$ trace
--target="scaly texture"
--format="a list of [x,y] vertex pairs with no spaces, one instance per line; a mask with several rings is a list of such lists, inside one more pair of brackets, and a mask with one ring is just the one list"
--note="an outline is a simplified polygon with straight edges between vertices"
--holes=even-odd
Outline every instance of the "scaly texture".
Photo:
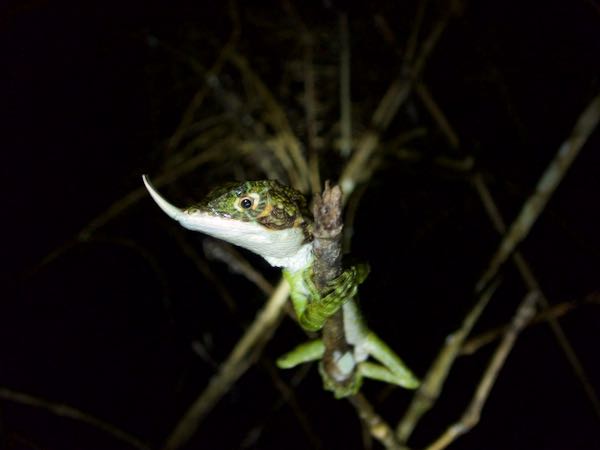
[[[274,180],[263,180],[259,181],[248,181],[240,183],[228,183],[211,191],[204,200],[186,209],[188,214],[200,209],[225,218],[249,222],[256,222],[268,229],[277,230],[292,228],[301,228],[308,242],[312,241],[312,225],[305,197],[297,191]],[[244,208],[247,203],[251,207]]]

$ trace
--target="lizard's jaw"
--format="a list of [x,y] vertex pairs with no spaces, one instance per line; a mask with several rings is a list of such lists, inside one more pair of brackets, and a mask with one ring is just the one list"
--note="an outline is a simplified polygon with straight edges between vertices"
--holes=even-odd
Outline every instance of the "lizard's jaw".
[[272,265],[285,267],[303,265],[310,256],[303,232],[296,227],[277,230],[269,229],[256,222],[238,220],[221,216],[199,209],[182,209],[173,205],[161,196],[144,174],[143,180],[146,187],[155,202],[168,216],[177,221],[184,227],[193,231],[198,231],[238,246],[243,247],[263,257]]
[[201,210],[196,210],[192,212],[183,211],[177,219],[182,226],[190,230],[198,231],[247,249],[265,258],[271,263],[270,258],[285,258],[293,256],[302,248],[304,237],[300,229],[293,228],[278,230],[271,230],[255,222],[246,222],[220,216],[216,216]]

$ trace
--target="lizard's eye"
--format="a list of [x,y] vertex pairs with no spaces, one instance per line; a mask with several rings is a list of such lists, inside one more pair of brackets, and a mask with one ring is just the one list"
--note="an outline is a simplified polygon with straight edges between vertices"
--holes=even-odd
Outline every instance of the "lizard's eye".
[[238,211],[251,210],[255,210],[259,203],[260,195],[256,193],[252,192],[244,195],[240,197],[236,200],[235,207]]
[[244,209],[250,209],[253,205],[253,199],[249,197],[245,197],[241,199],[239,205]]

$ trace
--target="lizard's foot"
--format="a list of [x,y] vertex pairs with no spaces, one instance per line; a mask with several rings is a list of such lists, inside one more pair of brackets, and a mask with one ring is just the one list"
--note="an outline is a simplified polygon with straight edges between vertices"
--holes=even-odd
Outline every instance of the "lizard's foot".
[[369,268],[368,264],[363,263],[351,266],[343,271],[340,275],[330,282],[328,284],[321,294],[323,304],[336,303],[337,299],[341,297],[345,301],[338,305],[338,308],[348,299],[355,296],[359,285],[365,280],[369,272]]
[[337,312],[347,301],[355,296],[359,285],[365,280],[369,272],[369,268],[367,264],[359,264],[345,269],[340,275],[330,282],[327,285],[308,305],[303,315],[300,319],[300,324],[304,329],[312,331],[317,331],[322,328],[326,320]]

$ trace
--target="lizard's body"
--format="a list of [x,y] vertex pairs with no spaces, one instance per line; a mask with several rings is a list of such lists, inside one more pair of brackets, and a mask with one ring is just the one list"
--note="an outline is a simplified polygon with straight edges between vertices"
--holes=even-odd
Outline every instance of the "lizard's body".
[[[352,351],[337,356],[338,371],[343,375],[354,374],[355,381],[343,388],[321,368],[325,386],[339,397],[354,394],[359,388],[363,376],[410,388],[417,388],[419,381],[389,347],[370,330],[366,327],[354,298],[359,284],[365,279],[368,271],[365,265],[353,266],[344,270],[341,275],[320,292],[312,282],[312,271],[314,260],[312,249],[312,221],[302,194],[275,181],[252,181],[226,185],[211,192],[204,201],[184,209],[177,208],[165,200],[152,186],[144,175],[144,182],[151,196],[163,211],[186,228],[204,233],[250,250],[262,256],[273,266],[282,267],[284,276],[290,285],[290,295],[300,326],[309,331],[319,331],[324,325],[326,320],[343,307],[344,340],[351,346]],[[278,359],[278,365],[283,368],[293,367],[303,362],[322,359],[324,351],[324,343],[318,339],[301,345]],[[367,361],[370,355],[381,364]]]

